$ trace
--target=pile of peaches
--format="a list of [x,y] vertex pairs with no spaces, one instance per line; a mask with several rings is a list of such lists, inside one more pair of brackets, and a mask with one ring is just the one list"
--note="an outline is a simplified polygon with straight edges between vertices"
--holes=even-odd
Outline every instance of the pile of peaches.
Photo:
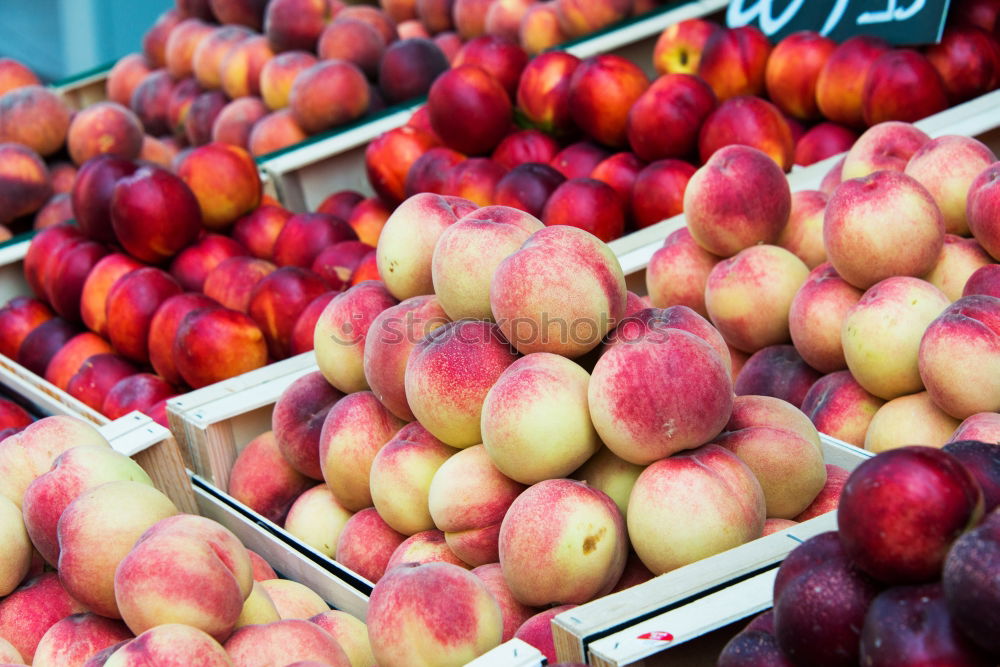
[[483,206],[497,204],[520,208],[547,223],[579,226],[606,241],[673,216],[683,210],[684,190],[696,168],[725,146],[742,143],[764,151],[786,171],[847,151],[864,128],[887,120],[914,121],[1000,86],[1000,42],[997,38],[997,7],[974,0],[956,6],[941,42],[922,51],[894,48],[877,38],[857,37],[840,44],[809,31],[795,34],[774,45],[755,27],[727,29],[707,19],[687,19],[664,30],[657,42],[652,61],[658,77],[652,81],[637,64],[616,55],[601,55],[581,60],[565,52],[547,52],[528,61],[524,49],[491,36],[473,39],[463,46],[450,71],[441,74],[430,88],[427,105],[404,127],[387,132],[369,145],[365,160],[371,186],[390,207],[421,191],[463,197]]
[[94,427],[69,416],[47,417],[0,441],[0,536],[0,662],[6,666],[63,667],[132,667],[167,664],[206,667],[252,667],[308,660],[330,667],[373,666],[366,624],[344,612],[331,610],[317,593],[297,582],[280,578],[266,561],[246,548],[232,532],[208,519],[180,512],[137,463],[116,451]]

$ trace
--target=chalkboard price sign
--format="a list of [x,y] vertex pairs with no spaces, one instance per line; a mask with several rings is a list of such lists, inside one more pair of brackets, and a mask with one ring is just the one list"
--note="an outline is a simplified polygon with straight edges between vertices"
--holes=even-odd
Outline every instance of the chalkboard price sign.
[[774,42],[794,32],[802,30],[814,30],[839,42],[856,35],[868,35],[880,37],[896,45],[913,45],[933,43],[940,40],[948,10],[950,0],[731,0],[727,10],[727,22],[730,28],[751,24],[756,26]]

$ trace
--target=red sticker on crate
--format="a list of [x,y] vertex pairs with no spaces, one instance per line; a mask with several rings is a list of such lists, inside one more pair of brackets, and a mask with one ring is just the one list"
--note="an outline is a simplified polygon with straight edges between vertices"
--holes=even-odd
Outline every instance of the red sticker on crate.
[[638,639],[647,639],[663,641],[671,641],[675,638],[670,632],[654,631],[642,634],[638,636]]

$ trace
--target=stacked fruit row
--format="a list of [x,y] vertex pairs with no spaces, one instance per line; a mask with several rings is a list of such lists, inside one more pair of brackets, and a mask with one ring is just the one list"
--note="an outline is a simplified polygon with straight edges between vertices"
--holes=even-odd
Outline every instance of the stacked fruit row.
[[77,225],[61,223],[43,229],[33,238],[24,261],[25,279],[39,300],[18,296],[0,311],[0,329],[5,332],[0,352],[112,419],[138,408],[165,424],[165,400],[187,387],[199,387],[257,368],[268,362],[312,349],[313,328],[320,311],[333,296],[354,282],[376,277],[374,248],[383,220],[356,196],[335,195],[323,204],[324,213],[294,215],[279,206],[262,204],[261,185],[254,160],[242,149],[217,142],[188,151],[179,163],[176,174],[163,168],[105,154],[83,164],[75,179],[71,199]]
[[[787,183],[775,166],[755,150],[733,146],[717,153],[693,178],[686,194],[688,227],[669,236],[647,267],[647,286],[653,306],[687,305],[711,319],[728,343],[739,371],[736,392],[775,395],[803,408],[822,432],[876,452],[914,442],[940,446],[950,439],[964,418],[981,425],[996,423],[1000,402],[989,361],[1000,351],[1000,332],[994,322],[1000,307],[998,290],[997,158],[987,146],[972,138],[946,135],[933,140],[912,125],[890,121],[869,129],[824,180],[824,190],[789,193]],[[730,203],[755,199],[755,209],[730,207]]]
[[315,592],[293,581],[281,579],[264,560],[244,547],[233,533],[209,519],[180,513],[137,463],[115,451],[96,429],[71,417],[47,417],[0,442],[0,467],[5,471],[0,488],[0,620],[0,660],[3,664],[42,667],[123,667],[154,664],[253,667],[312,659],[333,667],[373,666],[365,624],[343,612],[333,611]]
[[[786,171],[795,163],[807,165],[849,149],[865,125],[888,120],[914,121],[996,88],[1000,81],[1000,43],[992,33],[971,23],[959,12],[941,42],[924,55],[912,50],[894,50],[878,39],[859,37],[839,45],[814,33],[796,33],[772,47],[762,33],[751,27],[728,30],[704,19],[689,19],[668,28],[659,38],[653,61],[661,76],[651,82],[639,66],[617,55],[602,55],[582,60],[563,52],[546,53],[528,62],[516,45],[485,37],[467,42],[451,70],[440,75],[430,89],[427,105],[405,127],[389,131],[367,146],[366,167],[371,187],[390,207],[421,191],[464,197],[482,206],[500,204],[519,208],[549,223],[579,226],[607,241],[682,212],[685,188],[694,171],[720,149],[733,144],[750,145],[765,152]],[[531,129],[517,129],[514,119]]]
[[888,451],[858,466],[843,489],[838,516],[838,531],[820,534],[797,547],[780,566],[774,584],[774,609],[757,617],[726,646],[717,664],[722,667],[813,665],[914,665],[918,664],[993,665],[1000,656],[998,609],[1000,590],[995,574],[1000,556],[1000,445],[971,441],[948,444],[942,449],[914,446]]

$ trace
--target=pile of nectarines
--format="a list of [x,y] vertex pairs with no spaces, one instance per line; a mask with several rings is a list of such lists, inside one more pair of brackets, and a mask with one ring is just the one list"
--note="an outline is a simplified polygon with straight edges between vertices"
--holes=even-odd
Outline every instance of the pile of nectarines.
[[837,531],[819,534],[792,551],[779,568],[774,583],[774,609],[757,617],[726,646],[718,660],[719,667],[748,667],[752,665],[914,665],[919,664],[994,665],[1000,653],[997,637],[1000,591],[995,576],[1000,556],[1000,470],[999,445],[964,440],[937,448],[913,446],[891,450],[861,464],[848,478],[840,500]]

